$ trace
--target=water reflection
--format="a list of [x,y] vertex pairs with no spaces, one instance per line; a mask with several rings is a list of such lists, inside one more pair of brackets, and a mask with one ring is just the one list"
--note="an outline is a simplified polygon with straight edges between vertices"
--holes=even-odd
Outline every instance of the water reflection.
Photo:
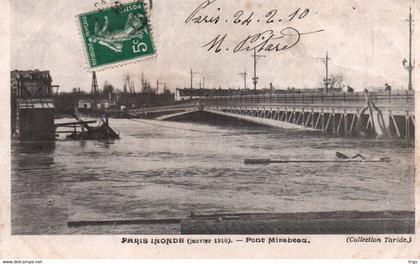
[[36,169],[43,169],[47,170],[54,165],[54,160],[55,142],[45,142],[25,143],[19,142],[21,143],[13,143],[12,148],[12,166],[14,165],[15,170],[13,170],[14,172],[18,171]]
[[111,146],[115,144],[115,140],[102,140],[100,141],[96,141],[96,145],[100,147],[101,148],[109,149]]
[[12,145],[12,149],[14,149],[18,152],[25,153],[53,153],[56,145],[57,144],[53,141],[54,142],[13,142]]
[[[12,194],[12,234],[29,234],[58,233],[65,220],[67,213],[66,209],[60,205],[65,193],[63,185],[61,181],[61,171],[55,160],[56,143],[52,142],[44,142],[28,143],[12,143],[12,184],[11,188]],[[25,230],[26,226],[32,226],[31,230]]]

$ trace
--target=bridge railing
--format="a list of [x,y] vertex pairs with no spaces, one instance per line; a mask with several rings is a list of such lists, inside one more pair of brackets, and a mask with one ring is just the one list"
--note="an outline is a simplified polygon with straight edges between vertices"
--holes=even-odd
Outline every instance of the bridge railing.
[[[361,92],[355,93],[318,93],[295,93],[273,94],[249,95],[235,95],[229,96],[207,97],[199,99],[200,103],[205,106],[208,105],[222,105],[227,106],[231,105],[266,106],[291,106],[295,107],[304,106],[327,107],[359,108],[367,105],[366,94]],[[406,109],[411,111],[414,110],[414,92],[410,91],[398,91],[396,92],[374,92],[368,93],[369,99],[378,107],[393,109]]]
[[127,110],[127,112],[159,112],[175,110],[184,110],[188,108],[190,108],[197,107],[198,103],[198,102],[191,100],[192,101],[188,101],[171,105],[156,107],[150,107],[131,109]]
[[[306,93],[291,92],[289,93],[243,94],[239,94],[228,96],[213,96],[203,97],[196,99],[186,100],[165,106],[134,109],[127,110],[127,112],[137,113],[138,112],[158,112],[184,110],[206,106],[255,106],[284,107],[322,107],[324,108],[333,107],[349,109],[360,109],[367,105],[366,94],[361,92],[349,93],[326,93],[320,92]],[[395,91],[391,92],[369,92],[368,94],[370,99],[377,107],[385,109],[402,111],[414,111],[415,93],[412,91]]]

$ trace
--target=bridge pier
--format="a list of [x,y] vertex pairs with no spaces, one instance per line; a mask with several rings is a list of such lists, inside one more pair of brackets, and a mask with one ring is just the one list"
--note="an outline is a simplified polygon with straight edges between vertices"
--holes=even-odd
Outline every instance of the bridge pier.
[[344,117],[344,135],[347,136],[349,135],[348,126],[348,116],[346,110],[344,114],[343,113]]
[[406,112],[405,121],[406,131],[405,138],[408,139],[410,135],[410,123],[409,125],[410,120],[409,117],[408,112]]

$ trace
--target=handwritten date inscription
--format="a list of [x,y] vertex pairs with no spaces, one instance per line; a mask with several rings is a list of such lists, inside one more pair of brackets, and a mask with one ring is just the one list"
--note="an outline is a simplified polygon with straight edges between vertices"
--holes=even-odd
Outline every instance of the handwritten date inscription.
[[[220,25],[231,23],[235,25],[247,27],[253,24],[263,24],[272,26],[276,29],[269,29],[245,36],[242,40],[238,41],[232,50],[226,46],[227,39],[230,37],[228,33],[221,33],[212,37],[212,39],[202,46],[209,52],[219,53],[223,51],[231,51],[234,53],[245,51],[250,51],[256,49],[257,51],[276,52],[290,49],[298,44],[301,40],[302,36],[317,33],[324,31],[323,29],[304,32],[293,26],[293,22],[305,19],[310,13],[309,8],[298,8],[287,14],[281,17],[279,10],[273,9],[266,12],[258,13],[254,11],[249,11],[239,10],[230,15],[224,16],[220,7],[215,6],[216,0],[206,0],[199,5],[185,20],[185,24],[197,24]],[[217,12],[217,15],[210,15],[209,12]],[[287,27],[283,24],[281,23],[288,23]]]

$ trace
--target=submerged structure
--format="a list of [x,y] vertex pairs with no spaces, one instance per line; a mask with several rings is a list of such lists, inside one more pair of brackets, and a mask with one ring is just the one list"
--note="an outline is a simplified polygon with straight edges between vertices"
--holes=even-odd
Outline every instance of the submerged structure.
[[49,71],[41,71],[37,70],[31,71],[22,71],[16,70],[11,72],[11,117],[12,137],[22,141],[53,141],[55,138],[54,113],[54,109],[52,85],[52,79]]
[[[56,124],[56,127],[73,127],[74,131],[67,135],[66,139],[77,140],[97,140],[116,139],[120,139],[119,134],[114,131],[109,125],[108,119],[105,115],[105,118],[101,118],[98,125],[95,127],[88,125],[91,123],[97,123],[94,121],[84,121],[79,118],[76,113],[72,115],[77,119],[78,122],[70,123]],[[82,131],[77,131],[76,129],[77,125],[81,127]]]
[[[71,127],[75,130],[64,132],[70,134],[67,139],[82,140],[91,140],[118,139],[119,135],[112,130],[108,123],[108,118],[101,119],[97,127],[93,127],[88,125],[97,121],[82,121],[75,113],[74,115],[78,122],[59,124],[55,124],[54,121],[55,110],[53,96],[53,87],[59,87],[53,85],[51,76],[49,71],[42,71],[36,70],[22,71],[16,70],[11,72],[11,130],[12,138],[19,141],[32,142],[51,142],[55,140],[57,135],[56,127]],[[75,127],[81,127],[82,131],[77,131]]]

